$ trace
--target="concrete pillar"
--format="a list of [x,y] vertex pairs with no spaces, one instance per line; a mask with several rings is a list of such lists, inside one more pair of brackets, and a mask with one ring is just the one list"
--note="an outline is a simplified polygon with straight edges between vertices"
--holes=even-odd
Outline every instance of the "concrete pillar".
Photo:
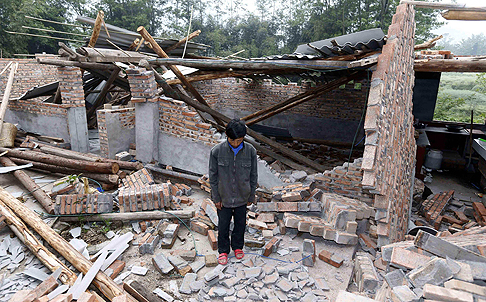
[[67,110],[69,135],[70,137],[71,149],[80,152],[89,152],[89,147],[88,134],[86,113],[82,77],[81,70],[77,67],[66,66],[58,68],[59,78],[59,86],[61,93],[62,103]]
[[159,111],[158,102],[145,102],[143,103],[135,103],[135,121],[136,125],[135,129],[136,133],[136,141],[137,159],[145,163],[150,162],[154,160],[158,160],[158,137]]

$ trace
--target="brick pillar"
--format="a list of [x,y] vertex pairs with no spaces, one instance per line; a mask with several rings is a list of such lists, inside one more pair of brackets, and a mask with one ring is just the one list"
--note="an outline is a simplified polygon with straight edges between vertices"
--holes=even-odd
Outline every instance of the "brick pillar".
[[137,159],[143,162],[150,162],[158,159],[158,134],[159,112],[157,93],[157,86],[153,71],[147,71],[142,68],[126,69],[132,97],[131,101],[135,104],[135,123],[137,154]]
[[67,108],[68,118],[68,126],[70,137],[71,149],[80,152],[89,152],[89,148],[87,122],[86,111],[84,103],[84,94],[81,70],[77,67],[66,66],[58,68],[59,80],[59,86],[61,93],[62,103]]

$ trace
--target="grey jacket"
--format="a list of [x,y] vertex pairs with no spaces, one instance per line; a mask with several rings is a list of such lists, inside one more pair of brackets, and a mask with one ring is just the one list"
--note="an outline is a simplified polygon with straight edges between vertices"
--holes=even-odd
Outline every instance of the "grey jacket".
[[209,179],[211,187],[211,191],[212,199],[214,203],[222,202],[223,206],[229,208],[233,208],[245,205],[249,202],[254,202],[258,176],[257,171],[257,157],[255,147],[243,141],[244,146],[235,156],[233,151],[230,147],[227,140],[215,146],[211,151],[209,163]]

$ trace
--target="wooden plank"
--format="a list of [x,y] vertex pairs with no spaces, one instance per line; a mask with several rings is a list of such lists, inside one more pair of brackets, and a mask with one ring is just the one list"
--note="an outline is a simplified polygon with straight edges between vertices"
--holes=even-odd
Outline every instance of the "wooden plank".
[[12,63],[11,67],[10,72],[4,92],[1,105],[0,106],[0,135],[2,131],[4,117],[7,109],[11,91],[13,83],[14,77],[18,67],[18,63],[17,62],[13,64]]
[[444,12],[440,15],[447,20],[470,20],[481,21],[486,20],[486,11],[481,12],[477,11],[464,11],[451,10]]
[[177,48],[182,45],[186,43],[186,41],[189,41],[194,38],[198,36],[201,32],[201,30],[197,30],[182,39],[173,45],[169,47],[164,51],[167,53],[169,53]]
[[[119,221],[142,220],[149,220],[170,219],[174,218],[174,215],[182,219],[189,219],[194,216],[194,212],[191,210],[177,211],[161,211],[137,212],[115,213],[108,213],[98,214],[91,216],[87,216],[84,218],[88,221]],[[79,217],[62,217],[61,215],[60,220],[63,221],[69,221],[67,222],[79,221]]]

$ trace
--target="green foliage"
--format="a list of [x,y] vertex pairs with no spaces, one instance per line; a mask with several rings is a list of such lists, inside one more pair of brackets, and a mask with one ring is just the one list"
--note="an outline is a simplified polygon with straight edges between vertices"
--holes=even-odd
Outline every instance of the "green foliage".
[[486,94],[481,92],[484,87],[484,74],[458,73],[442,73],[438,97],[434,115],[434,120],[452,121],[470,123],[470,111],[474,110],[474,122],[484,124],[486,115]]
[[475,81],[476,87],[475,85],[474,90],[480,93],[486,94],[486,73],[479,73],[476,75],[477,77]]
[[[224,57],[244,49],[242,57],[259,57],[293,52],[298,45],[372,28],[380,27],[386,32],[400,0],[256,0],[256,11],[246,8],[244,0],[230,0],[222,2],[215,0],[98,0],[89,4],[82,0],[3,0],[0,9],[0,47],[9,55],[20,52],[29,53],[42,52],[57,53],[57,40],[8,35],[3,30],[22,31],[21,25],[30,25],[71,32],[80,32],[74,28],[24,19],[24,14],[62,22],[70,22],[76,15],[81,14],[95,18],[99,9],[105,11],[105,22],[134,31],[142,24],[153,35],[179,39],[186,35],[191,14],[192,18],[191,32],[199,28],[203,33],[194,41],[213,46],[210,55]],[[431,37],[430,31],[440,25],[437,19],[438,11],[417,9],[416,15],[417,43]],[[81,40],[72,36],[54,35]],[[83,32],[89,37],[91,31]]]
[[438,41],[438,46],[439,44],[440,49],[451,50],[453,54],[460,55],[483,55],[486,48],[486,35],[479,33],[481,34],[474,35],[474,34],[467,38],[462,39],[459,43],[455,43],[446,37]]

